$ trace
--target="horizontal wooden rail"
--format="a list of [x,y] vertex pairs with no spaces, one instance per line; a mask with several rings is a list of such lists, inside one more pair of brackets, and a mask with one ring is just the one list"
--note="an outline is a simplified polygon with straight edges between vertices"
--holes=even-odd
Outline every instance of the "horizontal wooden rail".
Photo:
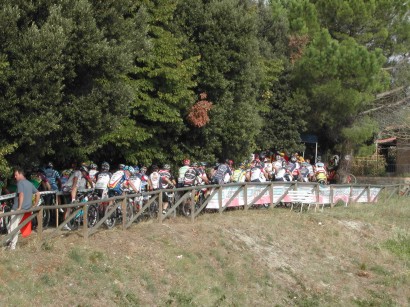
[[[1,240],[3,244],[28,223],[35,218],[41,223],[37,228],[37,236],[40,242],[54,237],[60,233],[65,226],[83,209],[83,223],[80,230],[85,239],[94,234],[117,209],[121,206],[123,222],[123,229],[129,228],[155,202],[158,202],[158,221],[162,222],[166,218],[178,212],[178,208],[183,205],[187,199],[191,196],[191,213],[190,218],[194,221],[204,209],[217,210],[221,213],[235,201],[235,206],[243,206],[247,209],[253,205],[262,202],[276,205],[281,202],[291,202],[291,195],[287,195],[290,190],[312,193],[316,195],[315,203],[321,203],[324,208],[324,201],[332,207],[335,202],[341,199],[340,192],[347,198],[346,204],[351,201],[356,202],[370,202],[377,201],[382,192],[389,199],[395,195],[400,195],[402,185],[385,185],[351,184],[321,186],[317,183],[285,182],[266,182],[262,183],[245,182],[241,183],[232,183],[221,185],[209,185],[166,189],[122,195],[108,198],[70,204],[50,205],[42,205],[31,209],[0,213],[0,219],[6,219],[14,215],[19,215],[32,212],[32,216],[22,222],[11,234],[3,235]],[[44,210],[74,209],[51,233],[45,233],[41,222]],[[113,202],[117,204],[94,225],[88,225],[87,214],[88,209],[93,205],[101,206],[103,204]],[[150,196],[150,199],[146,200],[139,212],[135,212],[129,221],[125,221],[126,214],[125,209],[129,198],[138,198],[142,197],[145,199]],[[168,210],[166,214],[162,215],[162,193],[174,193],[174,196],[180,195]],[[208,189],[207,196],[199,208],[195,208],[193,201],[195,193],[201,189]],[[0,196],[0,201],[9,201],[16,197],[16,193]],[[41,196],[48,195],[64,195],[64,193],[53,191],[41,192]],[[409,195],[409,188],[405,187],[404,197]],[[94,190],[80,190],[80,193],[90,193]]]

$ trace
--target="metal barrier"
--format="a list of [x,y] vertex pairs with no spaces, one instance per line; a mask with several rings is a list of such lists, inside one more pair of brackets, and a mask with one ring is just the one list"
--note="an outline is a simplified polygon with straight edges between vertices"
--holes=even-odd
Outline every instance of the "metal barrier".
[[[63,228],[67,224],[82,211],[83,220],[80,234],[86,239],[98,231],[117,209],[121,206],[121,211],[125,215],[127,203],[130,198],[141,197],[146,197],[150,199],[128,220],[122,217],[122,229],[126,230],[154,204],[157,205],[157,220],[161,223],[167,218],[180,212],[183,205],[190,210],[189,217],[193,222],[204,209],[216,211],[221,214],[229,208],[242,207],[246,210],[257,206],[274,207],[279,204],[297,202],[295,194],[300,200],[300,194],[307,193],[317,196],[309,198],[316,204],[328,205],[332,207],[339,201],[349,204],[353,202],[358,203],[365,203],[377,202],[380,197],[382,191],[389,191],[385,194],[387,200],[395,195],[408,196],[410,192],[409,186],[401,185],[378,186],[374,185],[339,185],[321,186],[316,183],[282,182],[255,183],[245,182],[220,185],[199,186],[159,190],[134,194],[128,194],[109,198],[71,204],[60,205],[57,200],[59,195],[65,195],[60,192],[41,192],[41,196],[54,194],[57,205],[51,206],[44,205],[27,210],[14,211],[0,214],[0,220],[17,214],[34,213],[26,219],[11,233],[3,236],[1,241],[3,245],[15,234],[37,216],[38,223],[37,230],[37,237],[40,242],[54,237],[60,234]],[[114,204],[95,225],[88,225],[87,215],[89,206],[95,204],[102,205],[102,203]],[[56,210],[56,228],[49,232],[44,232],[42,221],[43,210]],[[174,199],[167,211],[163,215],[163,193],[173,193]],[[206,188],[207,190],[206,198],[199,204],[194,201],[194,196],[197,191]],[[58,209],[74,209],[60,224],[58,221]],[[0,196],[0,201],[11,200],[16,194]],[[93,190],[93,189],[78,191],[82,193]],[[299,191],[296,195],[293,191]]]

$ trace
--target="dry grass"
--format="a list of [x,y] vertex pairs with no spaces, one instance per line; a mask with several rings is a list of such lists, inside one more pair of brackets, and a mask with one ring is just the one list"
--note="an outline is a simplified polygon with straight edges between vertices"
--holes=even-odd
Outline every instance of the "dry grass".
[[13,252],[0,252],[0,306],[50,305],[55,306],[293,306],[404,306],[410,305],[410,233],[409,229],[410,207],[407,199],[397,199],[386,203],[353,205],[347,208],[338,207],[319,213],[310,212],[301,214],[280,208],[265,210],[233,211],[217,214],[202,215],[194,224],[183,218],[169,219],[163,224],[148,222],[135,225],[129,230],[100,231],[89,239],[87,243],[75,233],[56,239],[39,247],[31,237],[28,241],[21,241],[20,248]]

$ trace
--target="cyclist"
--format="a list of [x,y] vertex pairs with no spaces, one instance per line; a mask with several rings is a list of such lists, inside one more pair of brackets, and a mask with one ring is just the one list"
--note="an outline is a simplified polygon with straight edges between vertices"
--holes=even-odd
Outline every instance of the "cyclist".
[[62,185],[60,176],[59,172],[54,169],[53,167],[53,163],[51,162],[49,162],[45,168],[44,171],[44,173],[50,185],[51,189],[51,190],[56,191],[60,190]]
[[274,170],[275,174],[275,178],[274,181],[286,181],[285,177],[286,173],[285,165],[285,161],[281,159],[278,159],[273,165]]
[[134,190],[134,192],[138,190],[133,183],[134,182],[129,181],[131,175],[134,171],[133,167],[129,166],[124,166],[122,170],[119,170],[114,173],[110,179],[109,183],[108,184],[108,193],[109,197],[112,197],[116,195],[122,195],[123,191],[124,188],[128,186]]
[[152,189],[151,186],[152,188],[151,182],[148,175],[146,174],[147,170],[147,167],[143,166],[142,166],[140,170],[140,173],[138,174],[141,180],[141,191],[144,192]]
[[7,188],[7,181],[0,173],[0,195],[4,194],[8,194],[10,193]]
[[223,184],[229,182],[228,180],[227,182],[227,176],[225,175],[229,175],[228,177],[232,176],[232,172],[229,165],[230,161],[227,159],[223,164],[219,164],[215,169],[215,171],[212,178],[212,183],[215,184]]
[[96,181],[96,175],[98,172],[98,167],[95,163],[91,163],[90,166],[89,175],[91,179],[95,184]]
[[[65,184],[63,184],[62,189],[63,193],[66,193],[66,195],[63,195],[64,203],[67,204],[69,203],[68,198],[67,200],[68,195],[71,196],[71,203],[75,203],[77,200],[77,192],[81,187],[79,182],[83,179],[91,184],[92,184],[92,182],[88,174],[88,169],[86,166],[82,166],[77,170],[76,170],[71,174],[69,178]],[[71,210],[66,210],[64,214],[64,219],[66,219],[70,211]],[[69,226],[66,224],[63,229],[66,230],[71,230]]]
[[202,177],[202,173],[199,171],[198,167],[198,163],[195,162],[191,164],[191,166],[186,171],[184,175],[183,182],[183,186],[187,187],[197,185],[198,181],[197,177]]
[[315,166],[315,177],[316,181],[323,184],[327,184],[327,174],[324,163],[320,162],[317,162]]
[[155,190],[159,189],[160,185],[160,181],[159,168],[157,165],[153,165],[152,167],[152,171],[150,175],[149,174],[149,179],[151,183],[151,187],[150,188],[151,190]]
[[[170,165],[166,164],[165,164],[161,170],[158,173],[160,177],[159,182],[161,190],[162,189],[166,189],[173,188],[176,184],[176,183],[171,173],[170,168],[171,170]],[[163,203],[163,214],[166,214],[167,208],[168,210],[169,200],[169,196],[165,191],[164,193],[162,193],[163,199],[162,197]]]
[[42,169],[38,168],[35,168],[34,171],[29,170],[27,171],[27,175],[30,179],[29,180],[35,187],[37,189],[40,191],[49,191],[51,190],[51,186]]
[[298,161],[297,154],[294,155],[293,154],[289,161],[287,167],[288,173],[290,177],[290,181],[298,181],[300,176],[300,165]]
[[87,167],[82,165],[79,169],[73,172],[67,182],[63,185],[62,190],[66,193],[70,193],[71,197],[71,203],[75,202],[76,201],[77,193],[78,189],[81,189],[80,182],[83,179],[87,182],[92,185],[93,184],[89,176],[89,171]]
[[245,182],[246,180],[246,174],[247,172],[245,168],[245,163],[242,162],[236,170],[234,170],[232,177],[232,181],[235,182]]
[[251,182],[266,182],[268,175],[264,169],[260,161],[255,159],[256,160],[252,161],[251,166],[249,170],[246,175],[247,180]]
[[308,167],[309,163],[306,162],[302,162],[301,164],[300,173],[300,177],[301,181],[305,182],[309,182],[309,177],[310,171]]
[[269,158],[265,158],[264,164],[264,169],[267,175],[268,175],[267,179],[269,180],[273,180],[274,176],[274,173],[273,164],[272,164],[270,159]]
[[179,168],[178,173],[178,183],[177,187],[181,187],[184,186],[184,177],[186,172],[190,167],[190,161],[189,159],[185,159],[184,161],[183,159],[183,166]]
[[[137,172],[135,168],[129,167],[130,175],[130,177],[128,183],[130,188],[130,192],[133,194],[141,192],[141,178]],[[132,182],[132,186],[131,184]]]
[[110,166],[108,162],[103,162],[101,166],[101,171],[96,174],[95,177],[96,179],[95,190],[97,194],[100,198],[106,198],[108,195],[108,185],[110,181],[112,174],[109,170],[110,170]]
[[205,184],[209,184],[209,180],[207,175],[206,172],[206,164],[205,162],[201,162],[199,166],[198,165],[198,170],[200,174],[201,175],[197,176],[197,183],[198,185]]

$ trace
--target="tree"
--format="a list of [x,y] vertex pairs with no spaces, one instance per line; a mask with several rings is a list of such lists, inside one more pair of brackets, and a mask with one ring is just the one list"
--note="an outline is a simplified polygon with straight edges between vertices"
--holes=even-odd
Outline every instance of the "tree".
[[382,49],[385,56],[388,57],[398,53],[407,52],[409,47],[410,29],[410,21],[409,17],[410,5],[409,1],[395,0],[380,0],[376,1],[358,0],[312,0],[311,2],[315,4],[322,26],[326,27],[332,37],[340,41],[350,38],[354,38],[356,42],[370,50]]
[[184,129],[184,117],[188,108],[194,101],[194,94],[193,89],[196,84],[194,80],[198,58],[194,56],[185,57],[182,45],[182,38],[172,32],[171,24],[173,13],[176,7],[175,1],[160,2],[155,1],[142,5],[139,9],[147,11],[147,30],[146,34],[148,50],[142,53],[136,54],[134,66],[127,75],[129,85],[133,92],[133,99],[130,104],[131,110],[131,117],[122,122],[121,130],[112,133],[109,137],[112,141],[120,140],[122,146],[121,153],[126,160],[147,163],[179,160],[182,152],[178,145],[179,139]]
[[310,104],[312,110],[309,114],[309,129],[320,134],[329,147],[342,142],[341,133],[341,128],[351,125],[354,121],[356,115],[367,107],[376,93],[386,88],[388,78],[381,68],[385,60],[380,49],[370,53],[365,47],[359,45],[352,39],[347,39],[341,42],[332,39],[327,30],[323,30],[313,38],[302,58],[295,65],[293,85],[303,91]]

